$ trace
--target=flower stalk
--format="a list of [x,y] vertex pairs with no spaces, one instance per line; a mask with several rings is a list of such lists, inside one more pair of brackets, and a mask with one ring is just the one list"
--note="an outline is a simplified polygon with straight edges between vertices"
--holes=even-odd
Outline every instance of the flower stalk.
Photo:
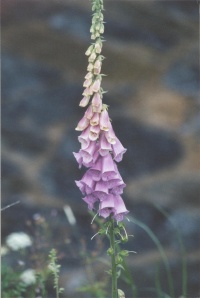
[[116,249],[115,240],[114,225],[114,221],[111,217],[110,221],[111,225],[110,226],[110,248],[112,253],[111,256],[111,263],[112,281],[112,298],[116,298],[118,297],[117,282],[116,258]]
[[[122,256],[116,250],[116,237],[120,238],[119,225],[123,220],[128,211],[121,196],[126,185],[123,180],[118,170],[117,163],[121,161],[126,150],[117,137],[112,126],[108,111],[108,106],[103,103],[103,96],[105,92],[102,87],[102,78],[105,76],[101,72],[104,57],[101,53],[104,40],[102,36],[104,32],[103,0],[92,0],[92,12],[93,10],[92,22],[90,30],[92,42],[84,54],[88,57],[88,64],[87,71],[83,85],[84,90],[82,94],[83,97],[79,104],[80,107],[87,108],[82,119],[78,123],[76,130],[81,132],[78,139],[81,144],[81,148],[78,153],[73,153],[79,165],[79,169],[83,166],[87,168],[86,172],[80,181],[75,181],[83,196],[83,201],[87,203],[88,209],[92,211],[96,210],[97,214],[107,220],[105,223],[105,229],[101,230],[96,234],[109,236],[110,242],[110,246],[108,253],[111,258],[112,270],[111,268],[112,282],[112,298],[118,298],[117,279],[122,268],[121,261],[126,254]],[[117,240],[118,244],[121,241]]]

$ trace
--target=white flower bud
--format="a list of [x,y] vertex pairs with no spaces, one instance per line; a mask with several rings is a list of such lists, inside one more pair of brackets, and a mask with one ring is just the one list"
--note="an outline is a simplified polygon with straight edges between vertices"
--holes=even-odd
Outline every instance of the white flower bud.
[[89,63],[87,69],[87,71],[91,72],[93,69],[93,64],[91,63]]
[[85,79],[91,79],[93,76],[94,75],[90,72],[88,72],[85,77]]
[[94,33],[94,29],[93,26],[91,26],[90,31],[90,33]]
[[95,30],[98,31],[100,30],[100,24],[98,22],[96,26],[95,25]]
[[91,44],[85,53],[86,56],[90,56],[93,50],[94,46],[92,45]]
[[97,54],[100,54],[102,49],[102,44],[98,42],[96,42],[95,45],[95,50]]
[[101,35],[102,34],[104,33],[104,26],[105,25],[101,24],[100,31]]
[[94,62],[95,58],[96,60],[96,55],[94,51],[90,56],[88,60],[90,63]]

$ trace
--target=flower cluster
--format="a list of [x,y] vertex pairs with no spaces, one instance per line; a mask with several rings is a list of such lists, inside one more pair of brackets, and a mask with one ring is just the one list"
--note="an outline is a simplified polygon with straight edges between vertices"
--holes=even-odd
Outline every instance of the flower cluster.
[[17,232],[15,233],[11,233],[8,237],[7,235],[6,241],[6,245],[11,249],[15,251],[26,248],[27,247],[32,245],[32,242],[30,236],[23,232]]
[[96,0],[93,4],[93,9],[95,12],[93,15],[91,30],[91,39],[95,40],[93,44],[88,48],[85,54],[88,56],[88,63],[87,72],[83,85],[84,89],[83,93],[83,97],[80,103],[81,108],[88,106],[83,117],[79,122],[76,128],[77,131],[82,131],[78,139],[81,144],[81,148],[79,152],[73,154],[79,164],[79,167],[84,166],[88,168],[82,179],[75,182],[84,196],[83,200],[88,204],[88,209],[93,210],[98,204],[98,214],[106,218],[110,215],[118,221],[123,220],[124,215],[128,213],[122,198],[121,197],[125,184],[118,170],[116,163],[121,161],[126,150],[116,136],[109,118],[108,109],[107,105],[102,103],[102,99],[104,91],[101,86],[102,76],[101,71],[102,61],[104,58],[101,54],[103,41],[100,35],[104,32],[103,15],[101,11],[103,8],[103,4],[102,0]]

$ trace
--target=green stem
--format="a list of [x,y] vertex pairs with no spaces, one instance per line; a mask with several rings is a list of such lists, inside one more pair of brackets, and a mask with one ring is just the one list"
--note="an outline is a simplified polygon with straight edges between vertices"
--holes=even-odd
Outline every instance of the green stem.
[[117,279],[116,262],[116,252],[115,241],[114,224],[114,220],[112,219],[110,219],[111,224],[110,229],[110,247],[112,252],[111,256],[112,274],[112,298],[116,298],[118,297],[117,288]]

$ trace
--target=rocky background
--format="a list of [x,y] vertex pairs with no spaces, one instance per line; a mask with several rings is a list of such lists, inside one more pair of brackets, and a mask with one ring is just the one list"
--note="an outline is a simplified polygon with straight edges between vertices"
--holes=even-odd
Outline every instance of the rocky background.
[[[103,99],[110,107],[110,113],[116,133],[123,144],[128,149],[119,168],[127,186],[123,197],[132,216],[146,224],[155,234],[161,242],[169,259],[175,288],[175,297],[180,297],[182,292],[181,267],[181,253],[176,231],[181,235],[186,253],[188,269],[188,298],[196,298],[200,296],[199,282],[200,268],[199,200],[200,196],[200,119],[198,41],[198,5],[196,1],[105,1],[105,18],[106,22],[103,71],[107,75],[103,81],[103,88],[109,91]],[[71,151],[79,151],[78,135],[74,128],[84,112],[78,105],[82,95],[82,84],[86,71],[87,59],[84,54],[90,42],[89,32],[91,16],[90,1],[71,0],[61,1],[3,0],[2,5],[2,207],[20,200],[19,204],[2,212],[2,240],[11,232],[27,230],[27,223],[41,215],[52,228],[53,237],[51,247],[58,243],[63,246],[65,253],[61,259],[62,270],[61,281],[65,289],[65,297],[90,297],[76,292],[76,288],[85,284],[86,280],[85,270],[78,254],[81,239],[86,239],[88,247],[92,249],[91,237],[93,233],[90,224],[91,219],[74,181],[80,179],[81,173]],[[156,297],[152,290],[155,286],[155,273],[160,262],[160,273],[163,291],[168,291],[166,275],[158,249],[147,233],[135,224],[127,222],[128,234],[135,234],[128,244],[130,249],[137,251],[137,255],[131,255],[128,260],[133,278],[138,288],[138,298]],[[77,222],[75,226],[70,225],[63,210],[66,205],[70,206]],[[93,273],[93,279],[104,273],[105,267],[97,264]],[[121,285],[126,293],[126,298],[132,297],[125,285]],[[164,216],[163,211],[167,212],[168,217]],[[105,251],[102,255],[106,258]]]

